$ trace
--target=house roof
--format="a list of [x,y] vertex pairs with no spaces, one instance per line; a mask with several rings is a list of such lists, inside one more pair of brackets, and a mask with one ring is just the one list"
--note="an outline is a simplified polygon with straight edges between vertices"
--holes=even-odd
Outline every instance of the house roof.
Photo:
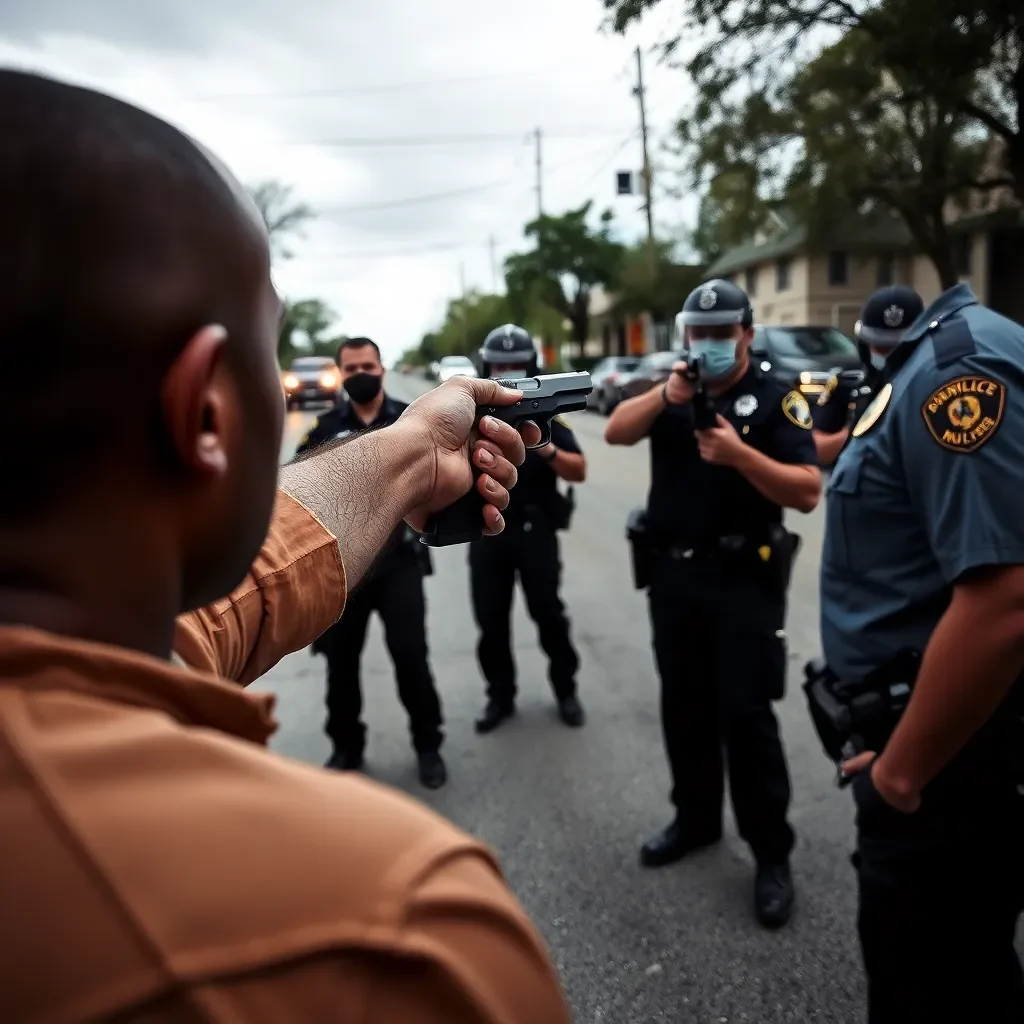
[[[837,225],[828,242],[828,248],[857,249],[909,248],[912,244],[910,234],[901,221],[883,214],[872,216],[854,215]],[[764,243],[749,243],[727,250],[707,271],[710,276],[718,276],[731,273],[754,265],[809,249],[812,244],[807,224],[796,222],[788,218],[784,218],[795,226]]]

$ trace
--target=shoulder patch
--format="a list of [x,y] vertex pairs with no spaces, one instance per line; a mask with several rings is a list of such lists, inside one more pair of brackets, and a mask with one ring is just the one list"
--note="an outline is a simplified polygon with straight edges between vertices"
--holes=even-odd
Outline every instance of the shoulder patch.
[[553,418],[553,422],[557,422],[561,426],[567,429],[571,430],[571,427],[565,419],[562,414],[558,414]]
[[980,376],[960,376],[946,382],[926,399],[921,408],[922,415],[933,439],[941,446],[951,451],[965,453],[977,451],[996,433],[1003,419],[1006,399],[1006,385],[992,378]]
[[787,418],[798,427],[810,430],[813,424],[813,420],[809,406],[804,396],[797,391],[789,391],[782,400],[782,411]]

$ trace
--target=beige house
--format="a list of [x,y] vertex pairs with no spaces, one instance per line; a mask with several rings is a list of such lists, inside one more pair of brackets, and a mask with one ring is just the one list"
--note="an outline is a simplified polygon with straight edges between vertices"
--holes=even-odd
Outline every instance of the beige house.
[[[854,218],[837,229],[827,246],[811,245],[806,227],[775,214],[766,231],[752,242],[726,252],[710,267],[708,276],[728,278],[748,291],[758,323],[831,325],[851,335],[863,303],[875,289],[893,283],[913,286],[928,304],[942,292],[936,268],[928,258],[915,252],[909,233],[900,221],[885,215]],[[1021,252],[1022,230],[1018,211],[1003,210],[949,216],[960,278],[970,284],[981,301],[1016,319],[1024,320],[1024,289],[1013,281],[1024,282]]]

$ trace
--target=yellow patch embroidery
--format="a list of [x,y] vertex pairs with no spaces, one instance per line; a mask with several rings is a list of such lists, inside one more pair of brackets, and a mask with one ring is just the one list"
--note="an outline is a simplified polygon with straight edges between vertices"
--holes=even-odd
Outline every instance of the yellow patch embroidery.
[[949,381],[933,392],[923,404],[921,411],[929,432],[937,443],[948,450],[960,453],[970,453],[978,450],[996,433],[1003,419],[1007,390],[1004,384],[991,378],[979,376],[962,376]]

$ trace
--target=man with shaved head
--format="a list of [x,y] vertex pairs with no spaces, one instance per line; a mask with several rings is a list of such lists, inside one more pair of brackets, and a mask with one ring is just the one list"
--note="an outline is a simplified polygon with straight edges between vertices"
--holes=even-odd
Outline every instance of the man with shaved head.
[[[484,533],[497,533],[525,448],[514,429],[485,418],[471,444],[477,405],[514,403],[522,395],[462,377],[413,403],[395,424],[277,471],[284,407],[275,354],[281,303],[270,282],[267,238],[258,213],[229,174],[183,134],[150,115],[106,96],[32,75],[0,70],[0,201],[0,429],[0,842],[4,878],[0,893],[0,1021],[213,1021],[562,1022],[570,1019],[550,959],[487,849],[412,800],[362,778],[336,775],[270,754],[273,698],[242,687],[336,622],[352,589],[401,519],[416,527],[474,486],[470,460],[478,467]],[[45,390],[30,387],[40,364],[48,367]]]

